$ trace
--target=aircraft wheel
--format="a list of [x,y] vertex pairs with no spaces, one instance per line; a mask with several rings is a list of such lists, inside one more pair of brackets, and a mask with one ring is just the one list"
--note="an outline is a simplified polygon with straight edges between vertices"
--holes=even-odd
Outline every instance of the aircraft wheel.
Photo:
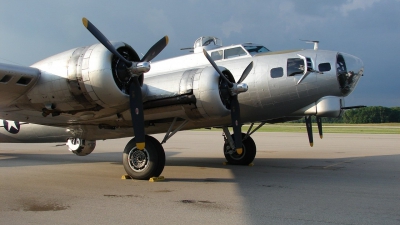
[[[235,151],[226,151],[226,149],[230,149],[230,147],[228,143],[224,143],[224,153],[225,157],[229,164],[238,165],[249,165],[254,159],[256,155],[256,146],[254,140],[250,137],[247,138],[247,139],[242,142],[243,153],[239,154]],[[246,134],[242,133],[242,139]],[[234,139],[234,135],[231,135],[233,139]]]
[[152,177],[158,177],[162,172],[164,168],[165,164],[165,153],[163,148],[161,144],[155,138],[145,135],[145,149],[139,151],[136,147],[136,141],[133,137],[127,144],[124,150],[123,155],[123,164],[124,168],[128,175],[134,179],[145,180],[149,179]]

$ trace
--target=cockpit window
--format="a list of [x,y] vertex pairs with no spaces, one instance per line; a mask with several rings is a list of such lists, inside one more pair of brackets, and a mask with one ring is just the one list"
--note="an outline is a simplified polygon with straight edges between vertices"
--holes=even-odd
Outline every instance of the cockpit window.
[[218,51],[211,52],[211,58],[214,60],[221,60],[223,57],[223,52],[222,50],[218,50]]
[[304,70],[304,63],[303,59],[299,58],[289,58],[287,61],[287,72],[288,76],[293,76],[297,74],[303,74]]
[[258,53],[267,52],[271,51],[270,50],[263,46],[244,46],[247,51],[252,55],[254,55]]
[[327,72],[331,70],[331,64],[329,63],[322,63],[318,65],[318,70],[321,72]]
[[247,53],[240,47],[234,47],[236,48],[227,49],[225,50],[224,55],[224,59],[227,59],[235,57],[244,56],[242,55],[247,55]]

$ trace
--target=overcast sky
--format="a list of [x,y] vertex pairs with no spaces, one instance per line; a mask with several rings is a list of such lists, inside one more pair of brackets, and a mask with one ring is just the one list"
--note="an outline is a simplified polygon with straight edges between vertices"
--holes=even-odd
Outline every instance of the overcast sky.
[[81,21],[82,17],[86,17],[93,23],[111,40],[128,42],[138,53],[144,53],[164,35],[170,36],[170,42],[166,49],[155,59],[163,59],[188,53],[178,50],[183,47],[191,47],[196,39],[201,36],[217,36],[227,45],[248,42],[260,43],[272,50],[280,50],[306,48],[312,48],[312,45],[299,41],[299,39],[320,40],[320,49],[341,51],[357,56],[363,60],[365,67],[365,75],[361,79],[356,89],[346,100],[346,105],[390,106],[400,106],[400,71],[400,26],[400,0],[334,0],[330,1],[312,0],[244,0],[225,1],[197,0],[177,1],[93,0],[62,0],[12,1],[0,0],[0,62],[27,66],[57,53],[77,47],[93,44],[97,42],[84,27]]

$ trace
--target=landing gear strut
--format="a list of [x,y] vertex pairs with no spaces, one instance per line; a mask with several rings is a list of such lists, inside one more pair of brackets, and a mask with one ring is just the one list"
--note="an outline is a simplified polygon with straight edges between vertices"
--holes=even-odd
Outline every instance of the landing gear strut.
[[150,136],[146,135],[145,138],[145,142],[146,144],[144,150],[139,150],[136,146],[136,142],[135,138],[131,139],[127,144],[124,150],[123,155],[123,165],[128,175],[134,179],[147,180],[153,177],[158,177],[162,172],[164,168],[165,164],[165,153],[163,148],[161,144],[154,138]]

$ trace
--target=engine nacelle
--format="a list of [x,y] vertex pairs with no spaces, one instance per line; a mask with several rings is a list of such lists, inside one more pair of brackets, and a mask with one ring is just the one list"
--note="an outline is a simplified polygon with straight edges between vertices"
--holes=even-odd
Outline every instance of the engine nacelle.
[[221,88],[220,76],[213,67],[207,67],[197,72],[194,77],[193,86],[193,93],[196,98],[196,105],[198,110],[203,117],[221,117],[229,115],[230,111],[227,107],[223,102],[224,96],[220,96],[222,95]]
[[[216,118],[229,115],[230,111],[227,106],[226,97],[226,87],[224,88],[219,75],[212,66],[208,67],[170,73],[157,76],[146,77],[146,84],[144,89],[146,89],[145,98],[146,102],[145,105],[161,105],[165,106],[175,104],[181,104],[180,100],[181,100],[183,96],[194,96],[196,107],[191,110],[184,111],[188,118],[195,120],[205,118]],[[233,78],[230,72],[221,66],[221,70],[231,79]]]
[[[30,102],[38,105],[50,112],[68,113],[73,114],[81,111],[88,110],[98,111],[103,108],[118,108],[122,106],[128,107],[129,96],[127,95],[128,83],[131,78],[127,73],[122,62],[110,52],[102,44],[95,44],[95,45],[73,49],[48,58],[37,63],[31,66],[41,69],[41,76],[36,86],[27,94]],[[134,61],[140,61],[137,53],[128,45],[122,42],[113,42],[114,47],[129,60]],[[143,83],[142,75],[139,82]]]
[[76,155],[80,156],[84,156],[88,155],[94,150],[96,145],[96,141],[91,141],[83,139],[77,138],[69,138],[67,141],[66,145],[68,146],[69,151],[73,152]]

